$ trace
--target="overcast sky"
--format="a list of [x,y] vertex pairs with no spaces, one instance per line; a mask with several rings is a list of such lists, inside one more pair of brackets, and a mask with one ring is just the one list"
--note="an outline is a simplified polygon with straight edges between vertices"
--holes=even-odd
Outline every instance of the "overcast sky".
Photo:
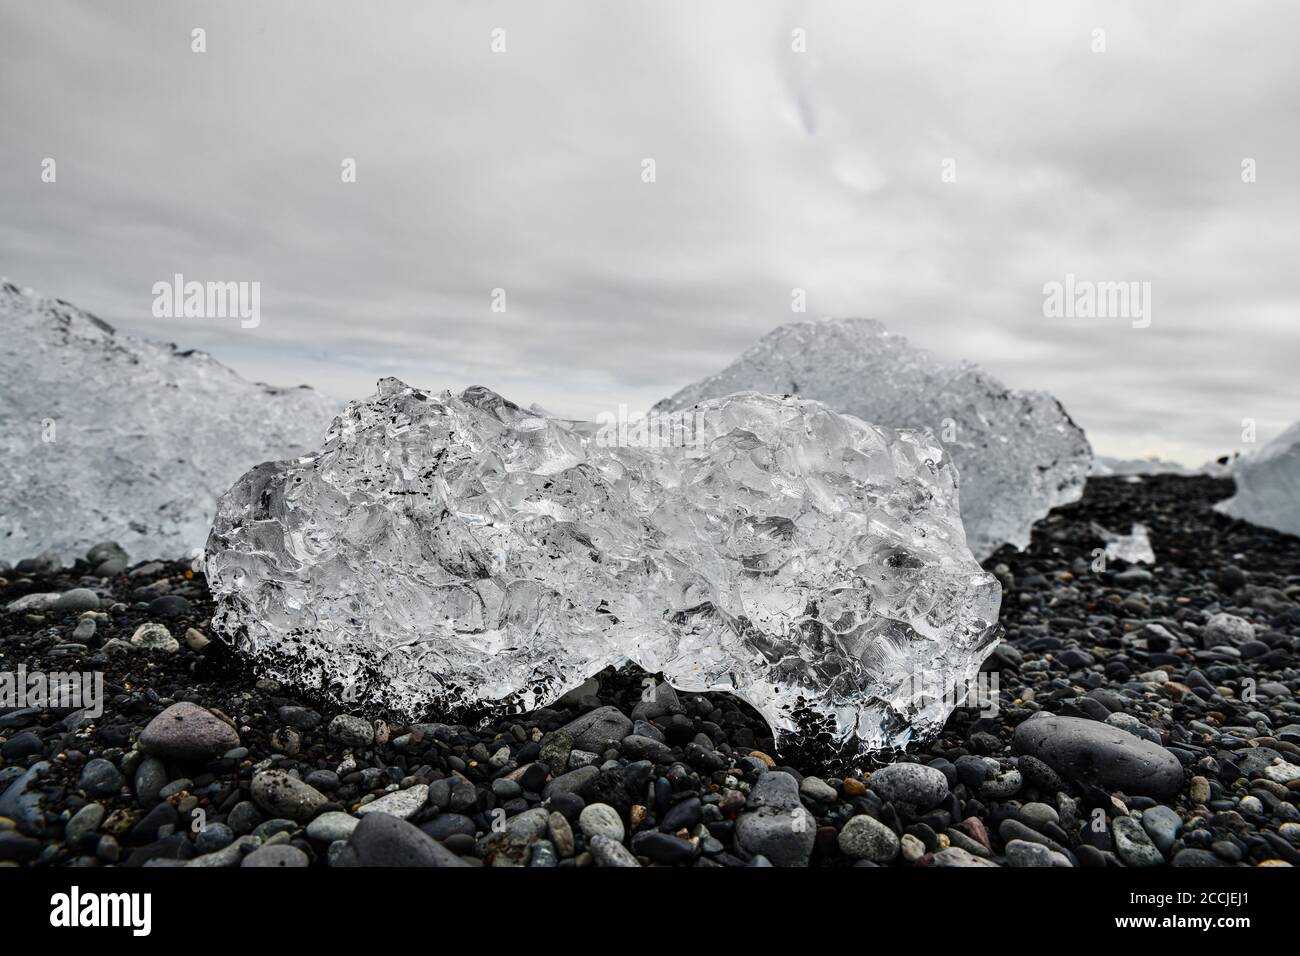
[[[988,3],[408,2],[0,2],[0,275],[91,310],[125,330],[208,350],[249,378],[281,384],[309,383],[340,399],[367,395],[382,374],[434,389],[484,383],[517,402],[585,418],[623,403],[639,409],[729,362],[762,334],[792,318],[791,289],[807,290],[807,315],[871,316],[946,357],[973,359],[1014,387],[1048,389],[1058,396],[1103,454],[1156,454],[1194,464],[1241,446],[1242,419],[1255,419],[1261,443],[1300,416],[1294,367],[1300,358],[1300,3]],[[262,325],[242,330],[236,320],[152,318],[153,284],[180,271],[187,279],[261,282]],[[1122,318],[1045,318],[1043,286],[1073,273],[1081,280],[1151,282],[1150,327]],[[191,52],[193,28],[206,30],[207,53]],[[341,161],[356,159],[357,182],[342,183]],[[44,158],[56,159],[57,182],[41,182]],[[506,312],[491,311],[495,288],[506,290]],[[1242,161],[1255,160],[1256,182],[1243,182]],[[656,182],[643,182],[644,159],[654,159]],[[505,53],[491,50],[495,28],[504,30]]]

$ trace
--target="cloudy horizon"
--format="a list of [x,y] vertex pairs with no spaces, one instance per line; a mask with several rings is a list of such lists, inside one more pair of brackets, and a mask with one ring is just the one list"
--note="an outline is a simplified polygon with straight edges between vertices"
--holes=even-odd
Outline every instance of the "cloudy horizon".
[[[1300,10],[1287,4],[1120,3],[874,6],[827,3],[600,6],[579,3],[451,5],[316,3],[307,17],[286,4],[0,2],[0,210],[0,275],[95,313],[124,331],[206,350],[250,380],[312,385],[336,399],[364,397],[385,374],[433,389],[485,384],[514,401],[585,419],[623,403],[640,409],[725,366],[779,324],[824,315],[872,317],[945,359],[975,361],[1012,388],[1052,391],[1105,456],[1157,456],[1193,465],[1240,448],[1247,419],[1263,444],[1299,417],[1294,385],[1300,228],[1297,164],[1300,64],[1292,54]],[[153,317],[154,285],[178,273],[192,280],[261,283],[261,322]],[[1151,291],[1145,315],[1049,315],[1045,285],[1131,282]],[[354,159],[356,182],[340,173]]]

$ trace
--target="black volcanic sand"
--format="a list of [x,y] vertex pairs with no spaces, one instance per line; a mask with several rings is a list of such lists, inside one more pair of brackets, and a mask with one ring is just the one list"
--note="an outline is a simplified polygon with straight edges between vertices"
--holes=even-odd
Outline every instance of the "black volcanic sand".
[[[1300,540],[1224,518],[1209,507],[1233,490],[1228,479],[1162,477],[1092,479],[1083,499],[1040,522],[1027,552],[1002,551],[985,564],[1003,582],[1005,641],[984,666],[998,681],[996,714],[959,707],[938,738],[909,752],[859,761],[848,774],[814,744],[779,754],[755,712],[726,695],[677,694],[638,671],[608,672],[553,707],[474,726],[353,719],[334,705],[257,678],[220,642],[203,643],[213,607],[202,578],[183,564],[151,562],[102,579],[84,561],[69,569],[0,565],[0,608],[29,595],[90,587],[103,599],[92,636],[78,610],[0,610],[0,672],[103,671],[106,697],[102,717],[42,706],[0,710],[0,860],[39,865],[553,865],[1272,866],[1300,863],[1300,666]],[[1100,526],[1126,533],[1135,521],[1148,526],[1158,559],[1154,566],[1091,568]],[[142,650],[130,640],[145,623],[160,624],[180,647]],[[179,701],[185,713],[150,722]]]

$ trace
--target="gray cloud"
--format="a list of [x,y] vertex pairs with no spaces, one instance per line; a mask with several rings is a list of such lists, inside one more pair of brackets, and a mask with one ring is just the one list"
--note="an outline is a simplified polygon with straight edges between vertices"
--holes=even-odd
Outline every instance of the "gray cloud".
[[[1094,3],[693,5],[314,3],[309,15],[287,5],[47,2],[7,5],[0,40],[0,273],[88,308],[128,330],[206,349],[251,378],[290,384],[306,380],[341,398],[363,395],[386,373],[432,388],[482,383],[564,414],[587,417],[622,402],[642,407],[719,367],[790,315],[791,288],[807,289],[809,313],[871,316],[945,356],[977,361],[1012,385],[1055,392],[1104,453],[1161,455],[1195,463],[1240,446],[1241,419],[1253,417],[1264,440],[1300,415],[1292,370],[1300,286],[1297,169],[1300,68],[1293,54],[1300,9],[1281,1],[1236,8],[1205,2]],[[263,326],[150,317],[151,284],[180,271],[192,278],[261,280]],[[1082,279],[1151,281],[1155,320],[1143,330],[1122,319],[1044,319],[1042,286],[1071,272]],[[207,29],[208,53],[189,52],[190,29]],[[340,183],[342,158],[357,158],[358,183]],[[58,183],[40,182],[40,160],[57,159]],[[508,53],[490,53],[490,30],[504,27]],[[1242,158],[1258,161],[1258,183],[1241,183]],[[490,311],[491,290],[506,289],[508,312]],[[640,182],[643,158],[656,159],[657,183]],[[790,51],[793,28],[806,30],[808,53]],[[1089,51],[1095,27],[1106,29],[1107,52]],[[941,182],[940,162],[955,159],[957,182]]]

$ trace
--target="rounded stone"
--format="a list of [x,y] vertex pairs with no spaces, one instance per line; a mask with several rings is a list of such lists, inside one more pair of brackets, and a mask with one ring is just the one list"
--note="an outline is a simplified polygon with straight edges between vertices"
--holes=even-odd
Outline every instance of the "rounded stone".
[[377,813],[364,817],[353,830],[343,850],[331,857],[332,865],[370,867],[461,867],[469,865],[441,843],[411,824],[387,814]]
[[1112,830],[1118,855],[1128,866],[1141,867],[1158,866],[1163,865],[1165,861],[1162,854],[1153,843],[1137,819],[1127,816],[1118,816],[1112,823]]
[[671,866],[683,865],[693,859],[696,853],[696,848],[692,843],[667,833],[655,831],[641,831],[632,838],[632,850],[635,855],[647,857],[655,863]]
[[428,835],[437,840],[444,841],[448,838],[455,835],[465,835],[473,838],[477,832],[477,827],[472,818],[456,813],[441,813],[432,819],[420,825],[420,829]]
[[194,838],[195,849],[198,853],[203,854],[219,851],[233,843],[235,836],[230,827],[224,823],[216,822],[201,828]]
[[54,603],[54,610],[65,612],[81,612],[99,610],[101,601],[94,591],[84,588],[77,588],[62,593]]
[[254,775],[251,785],[252,796],[258,805],[275,816],[305,822],[314,818],[328,801],[326,797],[314,788],[283,770],[265,770]]
[[1201,628],[1200,635],[1203,647],[1209,648],[1221,645],[1241,645],[1254,639],[1255,633],[1250,623],[1244,619],[1234,615],[1222,612],[1212,615]]
[[1029,755],[1041,760],[1064,778],[1134,795],[1149,796],[1159,800],[1171,798],[1182,788],[1184,777],[1182,765],[1172,753],[1158,745],[1106,724],[1086,719],[1042,714],[1020,723],[1013,735],[1012,748],[1016,754]]
[[131,644],[141,649],[160,651],[164,653],[173,653],[179,650],[179,642],[173,637],[165,626],[153,622],[143,624],[135,630],[130,640]]
[[603,835],[616,842],[622,842],[625,832],[624,825],[617,811],[612,806],[602,803],[594,803],[584,807],[579,816],[579,827],[588,840],[597,835]]
[[172,705],[153,718],[141,733],[138,742],[141,750],[149,754],[168,759],[196,761],[218,756],[240,745],[239,737],[234,728],[206,709],[191,702],[182,701]]
[[752,857],[763,857],[773,865],[780,867],[800,867],[808,865],[816,837],[816,821],[801,805],[787,810],[764,805],[758,810],[741,814],[736,823],[735,835],[737,844]]
[[101,797],[116,794],[123,784],[124,779],[117,767],[105,758],[95,758],[86,763],[80,776],[79,786],[92,796]]
[[911,812],[925,811],[937,805],[948,796],[949,789],[945,775],[939,770],[925,765],[910,763],[896,763],[872,772],[867,785],[881,798]]
[[241,867],[266,868],[306,868],[309,864],[308,857],[303,851],[291,845],[283,844],[279,844],[271,846],[265,846],[253,851],[242,859]]
[[1175,811],[1166,806],[1158,805],[1142,811],[1141,825],[1153,843],[1162,854],[1169,854],[1183,826],[1182,820]]
[[560,729],[572,740],[572,748],[591,752],[600,753],[612,746],[616,746],[632,732],[633,722],[614,706],[605,706],[589,712],[572,721]]
[[79,848],[91,837],[95,835],[106,814],[105,807],[98,803],[91,802],[84,805],[68,822],[65,828],[65,841],[71,848]]
[[428,801],[429,787],[424,784],[416,784],[408,788],[384,795],[377,799],[358,808],[357,815],[363,816],[374,813],[385,813],[404,820],[409,818],[422,808]]
[[366,747],[372,745],[374,738],[374,727],[365,719],[351,715],[341,714],[333,718],[328,729],[329,738],[349,747]]
[[905,862],[914,863],[923,857],[926,851],[925,846],[920,839],[911,834],[905,834],[900,838],[901,855]]
[[887,825],[866,814],[860,814],[849,819],[838,835],[837,842],[842,853],[849,858],[857,860],[867,860],[877,863],[886,863],[891,861],[898,855],[900,848],[900,839]]
[[1041,830],[1048,823],[1055,824],[1059,823],[1059,814],[1054,808],[1047,804],[1039,802],[1030,802],[1023,805],[1020,809],[1021,816],[1025,823],[1037,830]]
[[835,789],[819,777],[813,776],[807,776],[800,783],[799,790],[802,795],[817,803],[829,803],[835,801],[838,795]]
[[111,541],[104,541],[93,546],[86,552],[85,559],[90,566],[96,566],[110,560],[119,560],[125,564],[130,559],[128,554],[118,543]]
[[992,800],[1005,800],[1017,794],[1023,786],[1023,777],[1019,770],[1012,768],[998,773],[982,785],[979,792],[982,798]]
[[306,834],[310,839],[326,843],[347,839],[360,822],[359,818],[343,812],[335,811],[329,811],[318,816],[309,823],[306,828]]
[[191,606],[188,600],[178,595],[162,595],[151,601],[148,606],[148,613],[152,616],[167,619],[174,619],[190,613]]
[[1016,839],[1006,842],[1005,853],[1008,864],[1013,867],[1070,867],[1071,863],[1064,855],[1051,849],[1045,845],[1030,841]]
[[606,867],[631,868],[640,866],[639,862],[633,854],[619,842],[600,834],[591,837],[589,848],[597,866]]

